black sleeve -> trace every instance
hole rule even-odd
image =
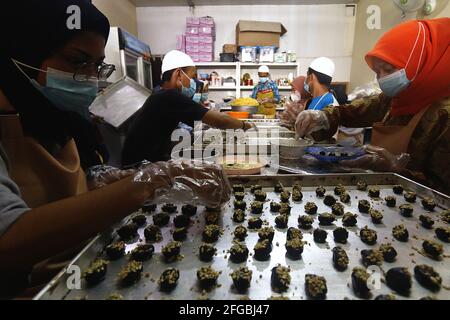
[[[182,122],[190,126],[194,126],[194,121],[200,121],[209,110],[182,94],[175,90],[169,90],[165,93],[167,94],[167,100],[169,103],[169,105],[165,107],[163,111],[167,116],[180,122]]]

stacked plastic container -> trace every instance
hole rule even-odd
[[[215,26],[214,19],[208,16],[206,17],[188,17],[186,20],[186,29],[183,42],[183,36],[177,36],[177,49],[182,50],[183,43],[185,45],[184,50],[193,60],[195,62],[210,62],[214,61]],[[180,43],[180,48],[178,48],[178,43]]]

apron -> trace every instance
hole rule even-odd
[[[378,122],[373,124],[372,131],[372,135],[371,144],[377,146],[385,148],[386,150],[395,155],[398,155],[402,153],[406,153],[412,136],[417,126],[422,118],[426,112],[430,107],[425,108],[415,115],[413,117],[406,126],[396,125],[390,126],[384,125],[389,116],[390,112],[387,113],[382,122]]]
[[[80,161],[76,145],[73,139],[71,140],[61,149],[55,155],[51,155],[45,148],[32,138],[24,136],[18,115],[8,115],[6,116],[0,116],[0,139],[10,161],[10,176],[20,188],[22,197],[29,207],[34,208],[61,199],[78,195],[87,191],[87,185],[84,172],[80,166]]]
[[[68,143],[53,156],[35,140],[24,135],[18,115],[0,116],[0,139],[9,159],[9,175],[19,187],[21,192],[21,196],[31,209],[55,201],[81,194],[88,190],[84,172],[80,166],[80,161],[76,145],[72,138]],[[39,290],[55,276],[85,246],[84,242],[78,247],[67,251],[43,261],[35,265],[30,276],[31,283],[38,283],[35,289]],[[31,292],[26,291],[22,297],[29,299],[36,293],[31,290]]]
[[[271,119],[275,118],[276,112],[276,104],[272,103],[264,103],[259,106],[258,111],[259,114],[263,114],[266,115],[266,118]],[[264,91],[259,91],[257,94],[257,100],[269,99],[273,99],[274,98],[274,94],[272,90],[266,90]]]

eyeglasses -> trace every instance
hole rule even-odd
[[[99,65],[95,63],[89,63],[87,62],[80,65],[76,70],[73,76],[74,80],[82,82],[92,79],[92,67],[96,68],[95,72],[98,80],[103,81],[107,80],[112,74],[116,69],[115,65],[111,64],[107,64],[103,62]]]

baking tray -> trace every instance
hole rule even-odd
[[[306,299],[304,288],[304,277],[308,272],[323,276],[327,279],[328,292],[327,299],[357,299],[351,288],[351,271],[353,267],[360,265],[360,251],[371,247],[362,243],[357,235],[359,229],[367,225],[378,232],[378,244],[391,242],[398,252],[397,260],[393,263],[383,263],[382,269],[386,271],[393,267],[406,267],[412,272],[415,264],[425,264],[433,266],[440,274],[443,280],[443,287],[438,293],[434,294],[420,286],[414,278],[410,299],[419,299],[426,296],[432,296],[438,299],[450,299],[450,262],[449,257],[450,245],[435,239],[434,232],[420,227],[417,218],[424,211],[419,203],[422,197],[433,197],[439,205],[432,214],[435,221],[435,227],[446,225],[439,217],[439,213],[450,207],[450,198],[398,175],[378,173],[374,174],[336,174],[303,176],[297,175],[282,175],[266,177],[246,176],[232,178],[231,183],[243,183],[248,187],[254,184],[261,184],[268,193],[268,201],[264,205],[263,219],[273,226],[275,215],[269,211],[269,200],[279,200],[279,196],[273,192],[274,182],[281,182],[286,188],[298,181],[303,187],[303,202],[295,203],[291,201],[292,211],[289,221],[289,226],[297,226],[297,217],[304,212],[304,204],[308,201],[314,201],[319,207],[318,213],[331,211],[315,195],[315,188],[319,185],[325,186],[328,194],[333,192],[333,187],[340,183],[347,186],[351,199],[351,205],[345,205],[345,211],[350,211],[358,214],[358,226],[349,229],[349,237],[347,245],[340,245],[346,250],[350,260],[349,268],[343,272],[336,271],[333,266],[331,250],[335,245],[332,235],[332,227],[321,227],[328,231],[327,244],[316,244],[313,240],[311,231],[304,231],[304,239],[310,244],[305,247],[301,260],[293,261],[286,257],[284,247],[287,230],[276,230],[271,258],[268,262],[257,262],[250,255],[246,263],[236,264],[230,262],[227,257],[232,238],[231,233],[238,224],[231,222],[233,198],[224,206],[220,224],[224,230],[223,236],[216,244],[218,251],[211,265],[215,269],[222,272],[218,280],[221,286],[205,294],[198,289],[196,281],[196,272],[199,267],[210,265],[199,261],[196,252],[201,242],[201,234],[203,226],[202,214],[205,208],[199,207],[196,220],[189,230],[188,238],[183,244],[181,252],[185,257],[182,261],[169,264],[162,262],[160,257],[161,247],[172,239],[170,232],[172,225],[162,229],[164,239],[162,243],[155,244],[155,254],[152,259],[144,263],[144,273],[141,280],[134,285],[125,289],[118,289],[116,278],[118,271],[129,260],[125,257],[108,265],[108,271],[105,281],[87,290],[83,280],[81,290],[68,290],[66,283],[68,275],[65,269],[57,276],[37,295],[34,299],[103,299],[114,293],[119,293],[126,299],[196,299],[200,298],[219,299],[239,299],[243,297],[231,288],[230,272],[246,264],[254,273],[250,289],[246,295],[251,299],[264,299],[280,295],[272,291],[270,282],[271,268],[279,263],[290,267],[292,280],[289,289],[283,296],[293,299]],[[384,212],[384,224],[374,226],[367,214],[360,214],[357,209],[357,199],[369,199],[367,192],[359,191],[354,187],[360,178],[370,185],[378,185],[381,189],[381,199],[388,195],[392,195],[392,184],[402,184],[407,189],[417,192],[418,198],[414,206],[414,218],[403,218],[398,211],[398,206],[405,202],[397,195],[397,208],[389,208],[381,201],[371,201],[373,207]],[[103,249],[114,237],[110,231],[95,238],[68,266],[77,265],[83,270],[101,253]],[[168,267],[174,267],[180,270],[180,278],[177,288],[170,294],[161,293],[157,286],[157,281],[161,273]],[[438,262],[420,254],[422,239],[433,239],[443,244],[446,255]],[[391,235],[392,226],[404,223],[410,233],[410,240],[405,243],[397,242]],[[250,230],[245,242],[251,253],[258,238],[257,233]],[[382,282],[381,289],[373,291],[373,296],[393,292]],[[254,199],[246,188],[245,202],[249,203]],[[138,243],[131,243],[126,246],[128,252],[135,247]],[[318,228],[317,216],[312,228]],[[342,226],[339,218],[334,226]],[[139,229],[139,235],[143,239],[143,229]],[[396,294],[397,300],[406,298]]]

